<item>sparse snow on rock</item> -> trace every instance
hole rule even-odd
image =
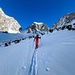
[[[60,18],[57,22],[53,24],[53,29],[61,30],[63,26],[65,26],[72,25],[72,29],[75,30],[75,12],[71,13],[69,13]]]
[[[49,29],[44,23],[40,22],[33,22],[27,29],[28,33],[32,33],[31,32],[35,33],[39,32],[48,31]]]

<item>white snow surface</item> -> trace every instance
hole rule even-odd
[[[28,38],[24,40],[23,39],[20,43],[16,44],[13,44],[9,46],[5,47],[0,47],[0,75],[75,75],[75,31],[72,31],[64,30],[62,31],[55,31],[52,33],[47,34],[43,36],[41,36],[41,39],[39,41],[39,48],[35,50],[35,43],[33,37],[32,39],[28,39]]]
[[[40,22],[33,22],[38,25],[42,25],[44,23]]]

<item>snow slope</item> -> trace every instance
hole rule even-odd
[[[36,51],[35,48],[35,44],[33,39],[28,39],[24,40],[17,44],[13,44],[7,47],[0,47],[0,75],[75,75],[75,48],[74,50],[75,46],[75,31],[71,31],[66,30],[62,31],[55,31],[52,33],[47,34],[43,36],[41,36],[41,40],[39,40],[39,47]]]
[[[56,32],[52,34],[49,34],[43,37],[42,40],[42,45],[38,50],[38,54],[36,55],[40,55],[38,57],[38,65],[39,69],[37,70],[39,70],[38,75],[75,75],[75,32],[71,31],[72,32],[68,31],[59,31],[61,32]],[[45,70],[49,69],[48,70],[48,71]],[[43,41],[44,40],[46,41]]]

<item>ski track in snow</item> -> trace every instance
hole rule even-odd
[[[74,44],[70,42],[63,42],[64,46],[65,44],[70,45],[75,45],[75,44]]]
[[[38,75],[38,71],[37,58],[37,50],[35,49],[33,54],[30,66],[29,73],[28,75]]]

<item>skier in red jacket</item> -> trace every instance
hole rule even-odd
[[[41,37],[39,37],[38,33],[35,38],[34,36],[35,44],[35,49],[38,48],[39,39],[41,39]]]

